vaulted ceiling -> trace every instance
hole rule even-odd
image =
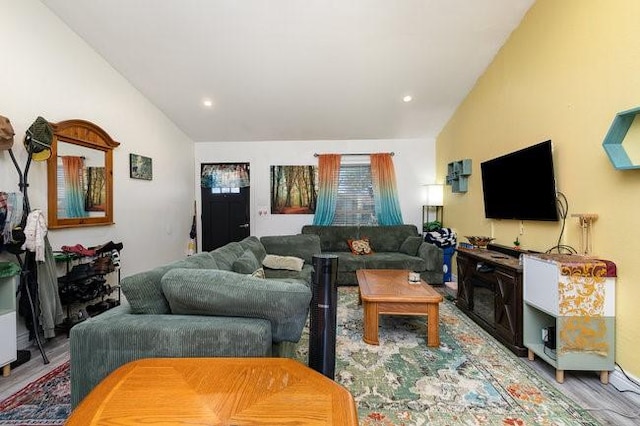
[[[535,0],[40,0],[164,113],[194,141],[325,140],[435,137]],[[403,102],[404,96],[412,96],[411,102]]]

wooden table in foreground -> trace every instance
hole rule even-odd
[[[378,327],[379,315],[414,315],[427,316],[427,346],[436,347],[440,346],[439,331],[439,304],[443,299],[442,295],[436,291],[422,279],[419,284],[408,283],[408,270],[363,269],[356,272],[359,287],[360,297],[364,311],[364,332],[363,339],[366,343],[378,345]]]
[[[343,387],[316,371],[295,360],[283,358],[152,358],[134,361],[117,369],[101,382],[80,404],[72,413],[65,425],[177,425],[181,424],[198,425],[358,425],[356,404],[351,394]]]

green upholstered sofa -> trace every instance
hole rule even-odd
[[[74,326],[70,332],[71,403],[74,408],[98,383],[119,366],[136,359],[154,357],[292,357],[308,316],[311,297],[312,255],[321,252],[318,236],[302,235],[291,236],[249,237],[242,241],[230,243],[213,251],[200,253],[191,257],[123,278],[120,285],[125,298],[121,305]],[[304,258],[302,270],[264,270],[267,279],[252,276],[267,254]]]
[[[307,225],[302,228],[302,235],[316,235],[320,237],[321,250],[323,254],[333,254],[338,256],[338,262],[337,285],[357,285],[356,270],[361,269],[406,269],[420,273],[422,279],[433,285],[443,285],[443,250],[432,244],[424,242],[415,225],[367,226],[329,226]],[[351,252],[348,241],[368,238],[374,253],[363,255],[356,255]]]

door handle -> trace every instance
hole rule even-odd
[[[249,228],[249,224],[247,223],[243,224],[241,224],[240,223],[239,228]]]

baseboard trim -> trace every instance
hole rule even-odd
[[[626,374],[629,378],[626,377],[624,372],[617,366],[616,366],[614,371],[610,373],[609,378],[610,384],[614,385],[618,390],[623,391],[633,391],[640,394],[640,379],[631,375],[627,373]]]

